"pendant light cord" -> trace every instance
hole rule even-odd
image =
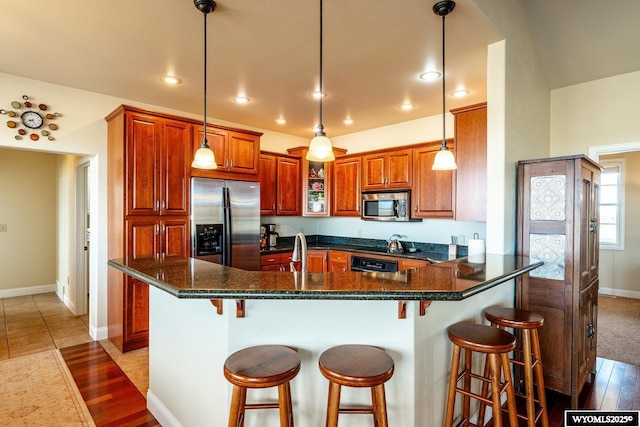
[[[323,120],[323,99],[324,95],[323,90],[323,0],[320,0],[320,25],[319,58],[319,94],[320,98],[319,109],[319,117],[318,134],[324,135]]]
[[[204,75],[204,92],[204,106],[203,135],[203,147],[208,146],[207,141],[207,17],[207,13],[203,11],[204,21]]]
[[[445,84],[445,16],[447,15],[442,15],[442,118],[443,134],[442,147],[446,147],[446,135],[445,114],[446,110],[445,101],[445,89],[446,91]]]

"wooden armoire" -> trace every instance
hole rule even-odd
[[[576,409],[579,394],[589,374],[594,374],[596,361],[599,245],[599,200],[601,167],[585,155],[571,156],[522,161],[518,162],[518,196],[517,253],[535,260],[544,261],[544,265],[523,276],[517,286],[516,307],[542,314],[545,319],[544,326],[539,331],[546,388],[571,396],[571,406]]]

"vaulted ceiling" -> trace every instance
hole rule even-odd
[[[197,114],[203,111],[203,17],[190,0],[112,0],[106,1],[32,0],[5,2],[0,19],[0,38],[3,48],[1,72]],[[330,137],[438,114],[442,108],[442,81],[426,82],[417,77],[422,71],[441,68],[442,34],[441,19],[430,10],[435,1],[409,0],[386,2],[366,0],[324,0],[324,128]],[[290,134],[311,137],[318,118],[318,102],[309,95],[317,89],[319,70],[319,0],[219,0],[216,11],[208,15],[208,116]],[[552,89],[640,69],[640,58],[634,45],[640,38],[640,26],[635,22],[640,14],[640,1],[620,0],[605,3],[594,0],[523,0],[539,55]],[[446,61],[447,109],[486,101],[486,46],[501,39],[470,0],[457,0],[456,8],[446,19]],[[172,87],[161,82],[162,75],[176,75],[183,83]],[[461,86],[470,92],[466,98],[453,98],[448,94]],[[239,105],[231,99],[238,94],[251,98],[249,104]],[[399,107],[406,101],[415,105],[411,111],[404,111]],[[275,123],[279,117],[287,120],[285,125]],[[342,122],[347,118],[354,120],[350,126]]]

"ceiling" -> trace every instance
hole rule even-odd
[[[203,14],[196,9],[192,0],[112,0],[106,1],[34,0],[5,2],[0,20],[0,38],[4,46],[0,72],[67,86],[196,114],[203,114]],[[324,0],[324,93],[323,124],[330,137],[438,114],[442,111],[442,79],[427,83],[417,77],[422,71],[441,68],[442,20],[431,11],[433,1],[405,0],[395,3],[366,0]],[[318,88],[319,60],[319,2],[307,0],[219,0],[217,10],[207,16],[208,42],[207,112],[210,117],[310,138],[318,118],[318,102],[309,95]],[[602,0],[524,0],[537,48],[551,89],[624,73],[640,70],[640,58],[634,45],[640,38],[640,26],[633,22],[640,14],[639,0],[614,0],[615,7],[602,8]],[[457,0],[455,9],[446,19],[446,93],[462,86],[471,92],[466,98],[457,99],[447,95],[447,109],[486,101],[486,46],[501,39],[470,0]],[[167,86],[159,78],[170,73],[182,79],[181,85]],[[231,99],[241,93],[252,100],[246,105],[235,104]],[[402,111],[399,106],[406,101],[416,104],[412,111]],[[287,119],[283,126],[274,122],[279,117]],[[354,119],[351,125],[342,124],[345,118]]]

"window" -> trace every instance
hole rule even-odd
[[[604,169],[601,176],[600,211],[600,248],[607,250],[624,250],[624,159],[609,159],[600,162]]]

